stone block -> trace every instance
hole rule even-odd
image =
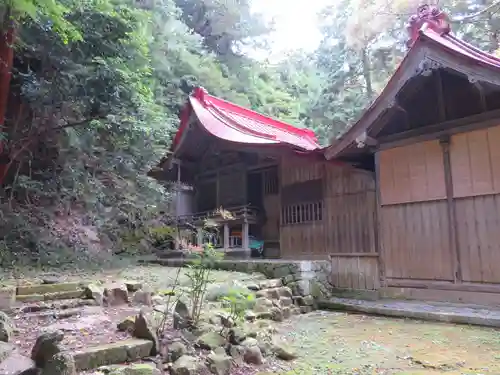
[[[80,291],[84,288],[81,282],[69,282],[67,283],[41,284],[23,285],[17,287],[17,296],[26,295],[42,295],[46,294],[67,292],[76,291]]]
[[[131,339],[115,343],[90,347],[73,352],[72,354],[75,360],[77,371],[84,371],[94,369],[103,366],[135,361],[149,356],[153,346],[153,342],[148,340],[136,339]]]
[[[79,290],[67,291],[42,294],[16,295],[16,301],[25,302],[38,302],[54,300],[71,299],[81,298],[84,297],[84,290],[83,289]],[[56,283],[52,285],[57,285]]]
[[[0,311],[10,311],[14,305],[16,300],[16,288],[14,287],[4,287],[0,288]]]

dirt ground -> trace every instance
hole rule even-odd
[[[125,265],[103,270],[77,270],[61,272],[56,270],[41,271],[34,269],[28,269],[18,270],[15,275],[0,271],[0,285],[15,285],[21,282],[24,284],[29,283],[39,283],[42,279],[47,277],[56,278],[59,282],[68,281],[79,281],[84,280],[95,281],[99,280],[103,282],[122,279],[141,281],[156,290],[167,289],[173,285],[179,268],[150,265],[146,266],[136,265]],[[247,282],[264,279],[264,276],[259,274],[249,274],[238,272],[232,272],[215,270],[211,272],[211,278],[214,283],[220,283],[236,281]],[[179,280],[181,285],[185,286],[189,284],[189,280],[186,274],[186,268],[181,268]]]
[[[292,362],[273,361],[267,364],[264,369],[235,369],[234,374],[324,375],[371,375],[375,374],[400,375],[446,374],[455,375],[500,374],[500,330],[469,326],[435,323],[332,312],[317,311],[306,315],[296,316],[282,323],[274,323],[278,331],[276,339],[284,340],[297,350],[299,358]],[[129,266],[119,269],[90,272],[76,272],[53,275],[61,281],[130,279],[139,280],[157,290],[169,290],[179,269],[159,266]],[[116,322],[135,311],[106,311],[102,321],[90,322],[88,327],[75,328],[73,334],[68,334],[65,344],[70,347],[106,342],[107,340],[121,338],[122,334],[115,331]],[[28,352],[39,327],[56,323],[74,323],[76,317],[60,320],[30,318],[18,317],[19,332],[15,340]],[[214,271],[212,275],[214,282],[232,285],[237,281],[248,284],[262,278],[263,275],[221,271]],[[22,275],[23,283],[29,280],[35,282],[43,278],[36,271],[25,271]],[[98,339],[95,335],[103,332],[103,327],[116,333]],[[181,284],[185,285],[189,282],[183,268],[181,274]],[[1,282],[12,285],[17,280],[4,277]],[[83,341],[81,336],[87,336]]]
[[[283,375],[334,374],[342,375],[367,374],[413,375],[436,374],[465,375],[474,374],[500,374],[500,331],[489,328],[425,322],[420,321],[377,317],[362,315],[319,311],[306,315],[299,316],[278,326],[279,335],[293,346],[302,355],[292,365],[276,372]]]

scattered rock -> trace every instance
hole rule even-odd
[[[205,322],[201,321],[195,328],[192,328],[191,332],[196,336],[198,337],[203,335],[208,332],[213,332],[222,330],[220,326],[218,327],[212,324]]]
[[[273,307],[271,310],[271,319],[274,321],[278,322],[282,322],[284,319],[283,314],[281,309],[277,307]]]
[[[110,306],[115,306],[123,304],[129,304],[129,297],[127,288],[125,284],[116,283],[110,285],[106,287],[104,291],[104,295],[106,303]]]
[[[16,288],[14,287],[1,287],[0,290],[0,311],[10,311],[14,305],[16,300]]]
[[[131,292],[135,292],[139,290],[143,289],[143,284],[139,281],[132,280],[128,280],[124,282],[128,291]]]
[[[267,290],[267,294],[268,298],[274,299],[278,299],[280,298],[280,294],[278,289],[276,288],[272,288],[274,289],[269,289]]]
[[[198,358],[192,356],[184,355],[172,364],[171,369],[171,375],[197,375],[203,370],[205,366],[200,362]]]
[[[174,312],[173,323],[174,329],[180,329],[189,328],[192,324],[192,318],[191,318],[189,310],[185,303],[180,300],[178,300],[175,307]]]
[[[276,356],[278,358],[287,361],[293,360],[297,358],[297,356],[296,352],[285,344],[283,343],[278,343],[273,346],[272,350]]]
[[[152,304],[153,306],[157,306],[164,305],[165,302],[163,297],[155,295],[155,296],[152,297]]]
[[[249,346],[245,347],[244,354],[243,358],[245,362],[250,364],[261,365],[263,362],[263,356],[261,351],[258,345],[254,345],[256,346]]]
[[[294,306],[294,307],[291,308],[291,314],[294,315],[300,315],[301,313],[301,311],[299,307]]]
[[[8,357],[14,350],[14,346],[8,343],[0,341],[0,363]]]
[[[84,293],[85,293],[86,298],[95,300],[100,306],[102,306],[104,302],[104,289],[101,285],[95,284],[89,284],[86,288]]]
[[[228,349],[228,352],[232,358],[235,363],[239,365],[243,363],[244,359],[245,348],[243,346],[239,345],[230,345]]]
[[[306,314],[312,312],[313,310],[312,306],[301,306],[300,309],[300,313],[302,314]]]
[[[43,368],[41,375],[77,375],[75,362],[73,356],[68,353],[58,353],[53,356],[48,360]]]
[[[73,356],[75,361],[77,370],[81,371],[93,369],[103,366],[111,365],[116,363],[133,362],[146,357],[150,357],[153,344],[151,341],[139,339],[128,339],[130,340],[119,341],[114,343],[83,348],[73,352]]]
[[[207,358],[207,365],[209,369],[213,374],[218,375],[229,375],[230,373],[232,363],[231,358],[225,354],[210,353]]]
[[[284,307],[291,306],[293,305],[293,301],[292,298],[288,297],[281,296],[279,300],[280,301],[280,305]]]
[[[278,294],[279,292],[280,297],[284,297],[289,298],[291,299],[293,294],[292,295],[292,290],[288,287],[285,286],[278,289]]]
[[[259,283],[259,285],[261,289],[274,288],[281,287],[282,285],[282,280],[280,279],[267,279],[269,280],[264,280]]]
[[[128,366],[113,366],[111,370],[108,373],[108,375],[161,375],[160,370],[153,366],[148,364],[132,364]]]
[[[133,300],[134,304],[140,304],[148,306],[152,306],[153,302],[152,301],[152,294],[154,294],[150,291],[144,290],[139,290],[135,292],[133,296]]]
[[[134,331],[135,323],[135,316],[129,316],[119,323],[118,322],[117,328],[119,331],[124,332],[132,332]]]
[[[53,331],[48,331],[43,333],[39,335],[32,350],[31,355],[32,360],[34,360],[37,367],[43,368],[47,362],[55,355],[61,351],[58,345],[61,343],[64,337],[64,333],[60,330]]]
[[[255,300],[255,304],[253,310],[258,313],[264,312],[268,312],[271,308],[273,305],[272,301],[266,298],[258,298]]]
[[[56,276],[46,276],[42,278],[42,284],[51,285],[51,284],[55,284],[59,283],[59,278]]]
[[[245,313],[245,318],[246,320],[251,322],[256,320],[257,316],[256,315],[253,311],[249,310],[248,309]]]
[[[18,353],[19,352],[14,351],[6,358],[0,363],[0,374],[5,375],[39,375],[39,369],[37,369],[33,360]]]
[[[250,338],[250,337],[246,339],[240,344],[244,347],[257,346],[258,346],[258,340],[254,338]]]
[[[14,324],[11,318],[4,312],[0,311],[0,342],[9,342],[11,339],[14,332]]]
[[[308,306],[312,306],[314,303],[314,297],[310,295],[306,295],[308,296],[303,297],[303,301],[304,305]]]
[[[261,312],[257,313],[257,319],[262,319],[269,320],[273,318],[271,311],[264,311],[266,312]]]
[[[205,333],[198,338],[197,342],[196,342],[199,347],[203,349],[213,350],[226,344],[226,340],[223,336],[219,334],[219,332],[210,331]]]
[[[229,331],[229,341],[231,344],[238,345],[242,342],[248,337],[248,333],[241,327],[235,327]]]
[[[267,298],[268,296],[268,294],[267,290],[260,290],[255,293],[256,298]]]
[[[258,291],[260,290],[260,286],[256,284],[248,284],[247,287],[249,290],[254,291]]]
[[[169,361],[174,362],[184,355],[187,354],[187,349],[186,347],[183,343],[179,342],[175,342],[168,346],[168,357]]]
[[[292,314],[291,307],[287,306],[285,308],[284,306],[281,310],[283,318],[284,319],[288,319],[290,318]]]
[[[142,311],[136,316],[135,320],[133,332],[133,336],[137,338],[151,341],[153,344],[151,351],[151,355],[153,356],[157,355],[159,348],[159,342],[158,337],[152,325],[145,316]]]

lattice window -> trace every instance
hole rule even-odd
[[[263,171],[263,181],[264,185],[263,189],[264,191],[264,195],[275,195],[279,193],[279,185],[278,172],[277,167],[274,167]]]
[[[282,224],[285,225],[297,224],[313,222],[320,221],[323,219],[323,204],[322,200],[317,202],[312,202],[295,204],[286,206],[282,208]]]
[[[282,217],[281,224],[285,225],[305,223],[319,221],[323,220],[323,180],[316,179],[289,185],[282,188],[281,193]]]

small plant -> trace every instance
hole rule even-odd
[[[219,258],[219,253],[215,251],[211,244],[205,244],[203,248],[197,247],[193,253],[196,257],[188,267],[186,275],[189,279],[189,285],[187,293],[186,293],[191,303],[191,309],[190,313],[194,326],[198,324],[204,303],[208,285],[214,281],[210,278],[213,263]]]
[[[224,304],[227,308],[229,312],[229,319],[234,322],[242,321],[244,318],[246,310],[252,308],[255,302],[255,298],[253,294],[244,294],[237,290],[231,290],[227,295],[221,298]]]

